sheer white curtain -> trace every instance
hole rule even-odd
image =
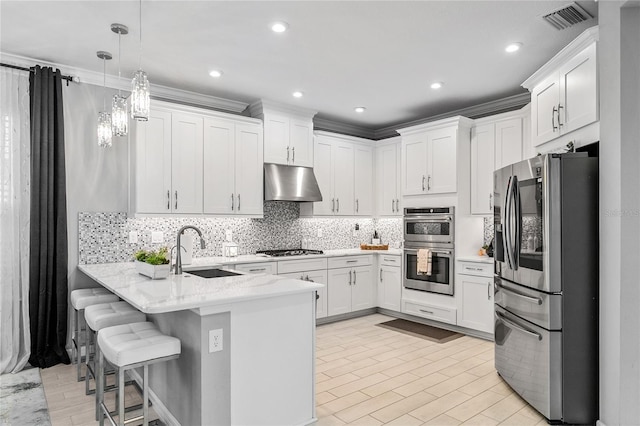
[[[29,73],[2,67],[0,71],[0,209],[0,339],[0,373],[17,372],[23,369],[29,358],[30,351],[29,300],[29,259],[30,157],[29,112]]]

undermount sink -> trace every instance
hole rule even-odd
[[[183,271],[186,273],[198,276],[204,278],[215,278],[242,275],[242,274],[235,272],[227,270],[216,268],[210,268],[212,269],[193,270],[187,271]]]

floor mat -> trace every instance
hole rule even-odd
[[[424,338],[439,343],[445,343],[447,342],[463,336],[464,335],[447,330],[402,319],[393,320],[377,324],[378,326],[418,337]]]
[[[0,375],[0,425],[39,425],[50,426],[51,424],[40,373],[38,368],[30,368],[14,374],[10,373]]]

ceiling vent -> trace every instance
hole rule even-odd
[[[591,15],[576,3],[572,3],[543,16],[543,19],[557,29],[562,30],[579,23],[594,18]]]

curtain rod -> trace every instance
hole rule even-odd
[[[28,68],[9,64],[1,63],[0,62],[0,66],[24,71],[34,72],[34,67]],[[74,77],[70,76],[62,75],[61,78],[66,81],[66,85],[68,86],[70,81],[73,81]]]

